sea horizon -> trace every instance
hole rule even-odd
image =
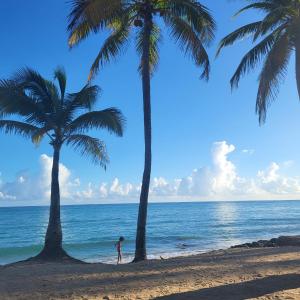
[[[172,204],[179,203],[177,204],[184,203],[201,203],[222,202],[224,203],[229,202],[235,202],[239,203],[248,202],[272,202],[285,201],[289,202],[300,201],[300,199],[258,199],[236,200],[217,200],[213,199],[211,200],[197,200],[193,201],[189,200],[185,201],[184,200],[176,201],[150,201],[147,203],[152,204]],[[97,203],[81,203],[67,204],[63,204],[59,205],[62,207],[75,206],[88,206],[109,205],[126,205],[139,204],[139,200],[134,202],[117,202],[109,203],[111,202]],[[48,204],[30,205],[24,205],[0,206],[0,210],[2,208],[15,208],[36,207],[49,207],[50,205],[50,199]]]

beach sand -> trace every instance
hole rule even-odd
[[[211,300],[272,299],[300,299],[300,247],[281,247],[279,248],[239,249],[220,250],[198,255],[161,260],[153,260],[136,264],[112,265],[101,264],[59,263],[19,263],[0,267],[0,299],[129,299],[184,299]]]

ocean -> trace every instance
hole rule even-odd
[[[153,203],[149,205],[147,236],[148,258],[167,257],[199,253],[215,249],[226,248],[236,244],[263,239],[267,239],[281,235],[295,235],[300,234],[300,201],[257,201],[223,202],[164,203]],[[125,241],[123,246],[124,262],[132,261],[134,253],[136,221],[138,204],[115,204],[113,205],[97,205],[63,206],[61,210],[64,239],[64,248],[73,256],[88,262],[95,262],[116,263],[116,252],[114,244],[120,236],[125,236]],[[5,264],[28,258],[38,253],[42,247],[48,219],[49,207],[12,207],[10,208],[0,208],[0,264]]]

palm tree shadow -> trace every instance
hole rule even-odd
[[[245,282],[214,287],[210,288],[206,288],[194,291],[182,293],[175,294],[156,298],[154,299],[161,300],[183,300],[187,299],[192,300],[207,300],[211,299],[216,300],[243,300],[251,298],[254,298],[281,291],[292,289],[300,288],[300,274],[287,274],[283,275],[279,275],[266,277],[261,279],[257,279]]]

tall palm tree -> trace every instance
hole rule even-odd
[[[70,31],[69,42],[71,48],[83,40],[90,34],[109,29],[110,34],[103,44],[91,68],[89,78],[92,78],[103,65],[118,56],[134,35],[135,41],[135,46],[140,59],[139,70],[142,78],[144,122],[145,155],[144,168],[137,225],[135,257],[134,261],[146,260],[146,229],[148,198],[151,170],[151,105],[150,88],[151,77],[159,61],[159,44],[162,34],[160,27],[163,24],[168,28],[171,38],[175,40],[186,55],[190,56],[196,65],[203,68],[201,78],[208,79],[210,68],[209,58],[205,48],[214,38],[215,23],[208,9],[195,0],[72,0],[73,7],[69,17],[69,23],[68,30]]]
[[[54,73],[54,77],[58,82],[58,87],[52,82],[45,79],[37,72],[26,67],[15,74],[12,78],[0,81],[0,112],[3,118],[7,116],[17,116],[18,120],[0,120],[0,129],[6,133],[14,133],[31,139],[36,145],[47,135],[54,150],[51,183],[51,195],[50,216],[43,249],[38,258],[60,258],[67,255],[62,247],[62,234],[60,214],[59,164],[60,151],[63,144],[71,146],[82,154],[90,156],[93,162],[99,164],[105,168],[108,160],[104,142],[86,134],[91,129],[105,129],[118,136],[122,136],[124,119],[120,111],[114,107],[97,111],[91,111],[99,93],[99,87],[95,85],[86,85],[77,93],[66,94],[66,75],[62,68],[57,68]]]
[[[243,57],[231,80],[232,89],[238,87],[240,79],[243,75],[249,72],[262,62],[262,69],[259,76],[259,84],[256,102],[256,112],[258,113],[260,123],[264,122],[266,118],[266,111],[271,101],[275,99],[278,93],[280,84],[286,75],[289,61],[292,54],[295,50],[296,62],[296,77],[298,93],[300,98],[300,0],[247,0],[249,4],[237,12],[236,16],[248,10],[256,10],[264,15],[262,20],[248,24],[239,28],[221,40],[217,53],[218,56],[224,47],[231,45],[240,40],[250,36],[256,45]]]

